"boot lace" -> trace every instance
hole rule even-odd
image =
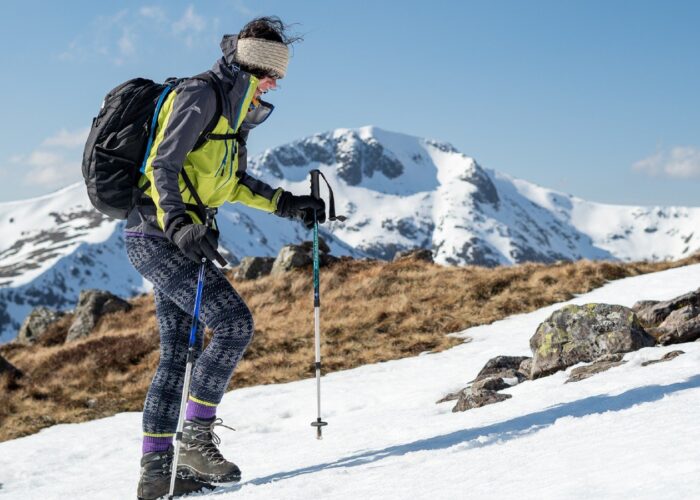
[[[221,444],[221,439],[214,431],[214,427],[220,426],[235,431],[235,429],[224,424],[221,418],[217,418],[208,425],[201,425],[195,422],[191,423],[192,432],[190,438],[193,442],[191,447],[199,450],[208,461],[216,465],[223,464],[227,462],[217,447]]]
[[[173,453],[163,452],[156,457],[160,462],[160,468],[152,468],[144,470],[144,476],[153,479],[163,476],[170,476],[172,471]],[[177,472],[177,477],[181,479],[189,477],[188,474],[179,470]]]

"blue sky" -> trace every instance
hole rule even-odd
[[[195,74],[209,68],[220,55],[218,44],[222,34],[236,32],[253,16],[276,14],[306,37],[295,49],[287,76],[270,99],[277,108],[272,118],[252,134],[248,145],[252,154],[324,130],[374,125],[394,131],[447,141],[485,166],[590,200],[621,204],[700,206],[700,2],[685,1],[429,1],[320,1],[242,0],[119,2],[9,0],[3,3],[0,25],[0,102],[3,118],[0,136],[0,202],[46,193],[81,178],[79,166],[85,130],[107,90],[136,75],[154,79]]]

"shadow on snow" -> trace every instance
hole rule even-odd
[[[461,444],[468,444],[467,448],[477,448],[518,438],[537,432],[555,423],[558,419],[566,417],[582,417],[612,411],[622,411],[639,404],[657,401],[670,394],[681,391],[700,387],[700,375],[696,375],[685,381],[667,385],[653,385],[632,389],[617,395],[600,395],[554,406],[541,411],[475,429],[467,429],[378,450],[373,450],[342,458],[333,462],[329,462],[258,478],[237,485],[236,489],[246,485],[261,485],[306,474],[314,473],[329,469],[353,467],[373,463],[386,458],[402,456],[414,452],[444,449]],[[215,493],[229,493],[232,488],[223,488]]]

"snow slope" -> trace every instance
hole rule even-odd
[[[450,350],[333,373],[323,378],[323,414],[329,424],[319,442],[309,424],[315,417],[315,384],[313,380],[248,388],[227,393],[218,412],[237,432],[223,431],[222,451],[240,465],[245,477],[240,487],[216,489],[211,498],[234,499],[407,499],[516,498],[535,499],[588,498],[685,499],[700,497],[700,343],[644,349],[624,356],[628,363],[577,383],[564,385],[565,372],[507,389],[512,400],[462,413],[450,413],[452,402],[436,406],[435,401],[448,392],[462,388],[493,355],[529,355],[528,341],[536,326],[561,304],[458,333],[473,340]],[[140,451],[140,413],[126,413],[83,424],[53,426],[35,435],[0,444],[0,498],[35,499],[101,499],[134,498]],[[700,264],[621,280],[574,299],[571,303],[608,302],[630,306],[638,299],[667,299],[696,288],[700,278]],[[669,362],[642,367],[640,363],[681,347],[686,353]]]

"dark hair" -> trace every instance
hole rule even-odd
[[[266,16],[253,19],[244,26],[239,33],[239,39],[248,38],[258,38],[283,43],[288,46],[292,44],[303,40],[302,36],[292,35],[287,32],[291,25],[285,25],[279,17],[275,16]]]
[[[303,41],[303,37],[288,33],[290,26],[285,24],[278,16],[266,16],[253,19],[244,26],[239,33],[238,39],[251,38],[255,38],[278,42],[282,43],[288,46],[298,42]],[[243,70],[254,75],[259,78],[263,78],[269,75],[263,70],[244,65],[240,65]]]

